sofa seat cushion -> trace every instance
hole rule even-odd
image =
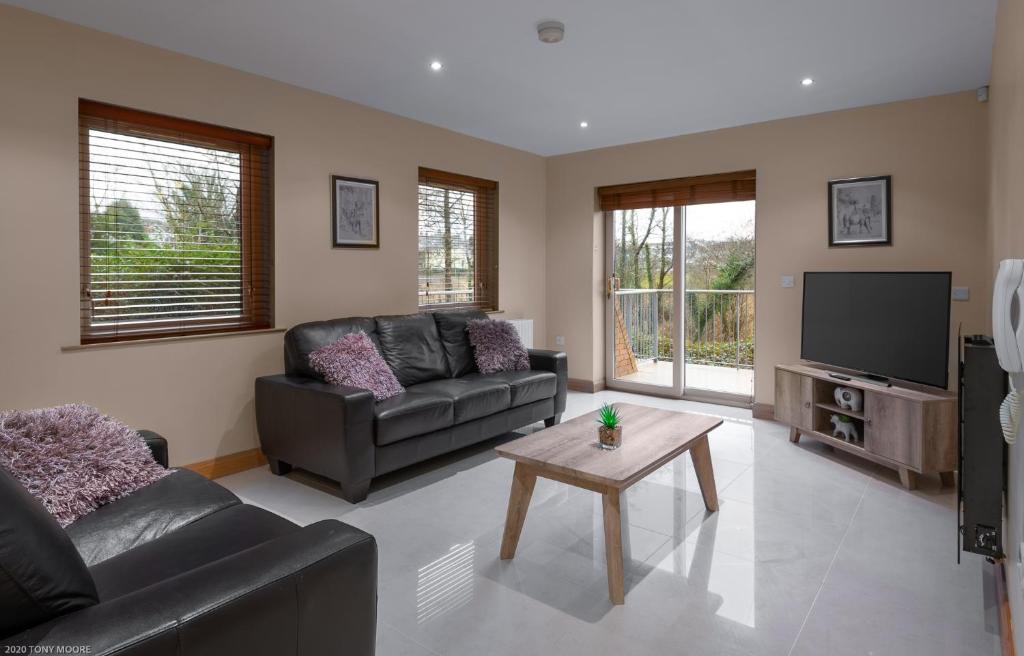
[[[551,372],[535,370],[527,371],[510,371],[481,375],[483,379],[506,383],[510,386],[511,398],[510,407],[517,407],[543,399],[554,397],[557,391],[557,375]]]
[[[87,565],[91,566],[138,546],[220,510],[241,503],[235,495],[221,486],[190,470],[174,470],[171,474],[129,495],[105,505],[66,527],[66,531]]]
[[[184,573],[300,529],[297,525],[279,516],[254,506],[239,504],[213,513],[188,525],[104,561],[90,568],[101,602],[105,602]]]
[[[432,381],[414,386],[413,390],[441,395],[451,399],[454,404],[454,423],[458,424],[506,410],[510,407],[511,398],[510,385],[504,381],[477,374],[470,374],[461,378],[455,378]]]
[[[378,447],[390,444],[415,436],[449,427],[454,423],[454,401],[449,397],[436,393],[408,388],[406,392],[377,403],[374,408],[375,422],[375,440]]]

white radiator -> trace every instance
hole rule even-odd
[[[521,340],[526,348],[533,348],[534,344],[533,333],[533,319],[512,319],[508,321],[515,327],[519,334]]]

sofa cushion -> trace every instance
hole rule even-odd
[[[308,362],[309,355],[314,351],[335,342],[351,332],[364,331],[376,345],[380,346],[376,331],[376,323],[373,318],[363,317],[354,317],[304,323],[296,325],[286,332],[284,339],[285,349],[285,365],[286,373],[292,375],[301,375],[313,378],[320,378]]]
[[[90,574],[71,541],[57,522],[38,501],[11,475],[0,466],[0,585],[0,640],[29,627],[97,603],[97,592]]]
[[[394,374],[381,355],[377,347],[363,330],[346,335],[335,342],[312,352],[309,357],[310,366],[329,384],[354,387],[369,390],[378,401],[394,396],[404,391]]]
[[[557,390],[557,375],[551,372],[534,370],[527,371],[511,371],[482,375],[483,379],[505,383],[509,385],[511,394],[511,407],[517,407],[543,399],[556,396]]]
[[[119,499],[101,507],[70,525],[65,529],[84,560],[90,566],[157,538],[219,510],[241,503],[235,495],[221,486],[190,470],[174,470],[171,474],[129,496]]]
[[[192,523],[95,565],[91,571],[101,601],[107,601],[181,574],[300,529],[297,525],[277,515],[251,505],[238,504],[213,513]]]
[[[0,412],[0,464],[45,506],[63,528],[101,506],[128,495],[168,474],[167,470],[155,462],[149,447],[134,429],[88,405],[68,404],[50,408]]]
[[[474,357],[473,350],[466,331],[468,321],[474,319],[487,319],[487,314],[481,310],[438,311],[433,314],[445,351],[449,368],[449,372],[452,377],[460,377],[478,371]]]
[[[459,424],[505,410],[510,407],[510,386],[504,381],[483,377],[479,374],[470,374],[464,377],[444,379],[422,383],[412,387],[410,391],[433,393],[450,398],[454,404],[454,423]]]
[[[447,377],[448,368],[445,354],[434,318],[431,314],[414,314],[412,315],[380,316],[376,318],[378,335],[382,354],[402,385],[406,387],[414,384]]]
[[[375,420],[375,440],[377,445],[381,446],[397,442],[401,440],[451,426],[454,420],[454,401],[450,398],[437,393],[408,391],[375,404],[374,410]]]
[[[530,369],[528,350],[524,346],[517,330],[510,322],[501,320],[474,319],[467,322],[467,333],[474,352],[474,358],[480,373],[495,373],[501,371],[525,371]]]

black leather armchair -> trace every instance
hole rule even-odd
[[[262,449],[274,474],[286,474],[294,465],[339,482],[343,498],[355,503],[364,499],[374,477],[542,420],[549,426],[557,424],[566,405],[568,369],[564,352],[529,350],[530,371],[479,374],[465,331],[466,321],[488,316],[478,310],[369,318],[359,317],[295,325],[285,336],[285,374],[258,378],[255,383],[256,418]],[[325,384],[309,366],[307,357],[313,351],[359,329],[367,333],[406,389],[406,393],[377,403],[368,390]]]
[[[34,498],[0,467],[0,505],[13,511],[0,514],[0,612],[0,645],[14,649],[33,647],[32,654],[59,647],[88,647],[90,654],[172,655],[207,654],[230,655],[344,654],[373,656],[375,646],[377,553],[373,536],[332,519],[301,528],[276,515],[242,503],[232,493],[190,471],[180,470],[71,524],[65,533]],[[158,461],[166,462],[166,440],[153,433],[140,431]]]

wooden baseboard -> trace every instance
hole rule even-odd
[[[999,613],[1001,649],[1002,656],[1015,656],[1015,649],[1010,606],[1007,589],[1007,571],[1004,559],[995,562],[995,583]]]
[[[752,412],[753,418],[761,419],[774,420],[774,408],[773,404],[763,403],[754,403],[752,407]]]
[[[209,460],[184,465],[183,468],[192,470],[210,479],[217,478],[241,472],[267,464],[266,458],[258,448],[219,456]]]
[[[585,379],[581,379],[569,378],[567,381],[567,387],[569,390],[589,393],[599,392],[605,388],[604,380],[592,381]]]

